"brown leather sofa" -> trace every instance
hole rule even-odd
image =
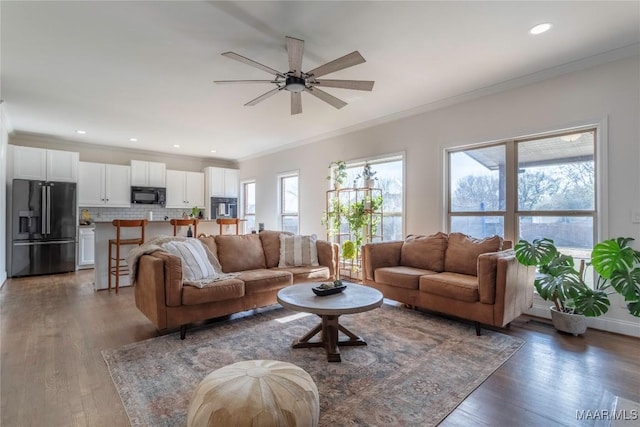
[[[392,241],[365,244],[363,248],[363,283],[381,291],[385,297],[410,305],[473,321],[476,325],[476,333],[480,335],[480,324],[504,327],[532,306],[533,298],[535,268],[522,266],[515,258],[510,241],[504,241],[498,236],[481,240],[475,239],[460,233],[438,233],[430,236],[409,236],[403,241]]]
[[[218,259],[224,273],[240,273],[235,277],[215,282],[210,286],[200,288],[183,284],[181,259],[161,250],[139,257],[134,289],[136,307],[162,331],[180,326],[181,340],[185,338],[187,324],[270,305],[277,304],[277,292],[282,288],[298,282],[336,280],[338,272],[338,245],[318,239],[316,246],[319,266],[305,266],[278,268],[280,253],[279,231],[264,231],[259,234],[207,236],[199,238]]]

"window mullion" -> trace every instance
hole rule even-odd
[[[506,195],[505,200],[504,229],[504,236],[505,240],[510,240],[515,242],[518,236],[517,213],[517,200],[518,172],[517,168],[518,162],[515,141],[511,140],[505,143],[505,186]]]

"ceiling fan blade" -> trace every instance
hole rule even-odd
[[[253,106],[262,101],[272,96],[283,88],[284,87],[279,87],[267,92],[260,96],[252,100],[245,104],[245,106]]]
[[[277,83],[277,81],[273,80],[224,80],[222,81],[214,81],[214,83],[219,84],[230,84],[243,83],[254,84],[254,83],[258,84],[263,83]]]
[[[290,37],[286,37],[286,44],[288,56],[289,64],[289,71],[292,72],[295,77],[300,77],[301,75],[302,62],[304,47],[304,42],[305,41]]]
[[[365,60],[357,50],[351,53],[327,63],[316,68],[308,72],[309,75],[317,78],[323,75],[329,74],[346,68],[366,62]]]
[[[278,76],[285,77],[283,74],[276,70],[264,65],[243,56],[232,52],[226,52],[221,54],[222,56],[239,61],[272,74]]]
[[[301,94],[301,92],[291,92],[291,115],[299,114],[302,113]]]
[[[311,83],[318,86],[327,87],[340,88],[357,90],[368,91],[372,91],[375,81],[346,80],[318,80]]]
[[[305,91],[328,103],[334,107],[338,109],[344,107],[347,103],[317,88],[305,88]]]

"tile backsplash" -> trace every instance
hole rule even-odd
[[[166,215],[167,219],[183,218],[183,213],[190,214],[191,209],[162,208],[156,205],[146,205],[142,206],[138,205],[130,208],[98,207],[84,207],[80,206],[80,211],[86,208],[94,222],[108,222],[117,219],[148,219],[149,212],[152,212],[153,220],[160,221],[164,220]],[[80,213],[79,218],[82,218]]]

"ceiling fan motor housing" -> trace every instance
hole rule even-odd
[[[287,77],[285,81],[285,89],[291,92],[300,92],[304,90],[306,86],[305,79],[302,78],[289,75]]]

